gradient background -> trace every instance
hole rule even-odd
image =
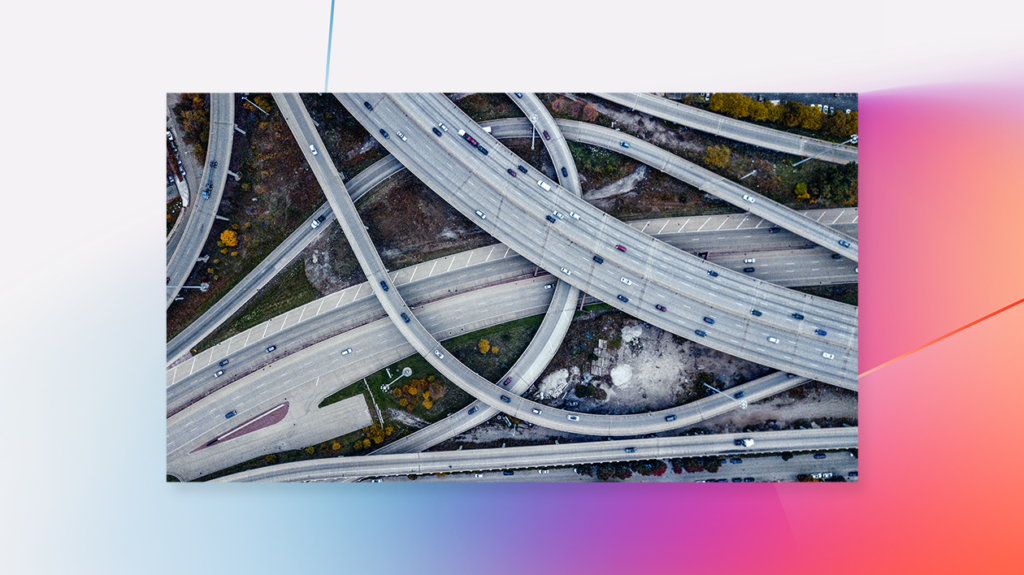
[[[2,355],[4,391],[0,558],[7,573],[396,573],[647,572],[1024,573],[1021,437],[1023,306],[1005,308],[1024,298],[1020,215],[1024,206],[1024,49],[1017,20],[1000,2],[981,0],[954,11],[920,10],[874,1],[830,8],[814,2],[732,2],[728,8],[667,6],[657,2],[561,7],[529,0],[512,4],[394,2],[335,7],[330,89],[429,90],[860,91],[861,95],[861,306],[860,483],[830,485],[169,485],[164,483],[163,270],[164,260],[162,181],[165,91],[323,90],[330,3],[182,1],[169,4],[55,2],[9,8],[0,40],[5,56],[2,235],[4,256]]]

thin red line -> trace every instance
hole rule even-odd
[[[865,372],[858,375],[858,377],[863,377],[877,370],[885,367],[895,362],[947,338],[960,332],[974,325],[1005,311],[1019,304],[1024,303],[1024,299],[1021,299],[981,318],[959,328],[930,342],[919,347]]]

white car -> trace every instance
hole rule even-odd
[[[751,203],[755,203],[755,198],[752,197],[748,195],[743,195],[743,199],[748,202]]]
[[[824,358],[829,359],[834,359],[835,355],[827,352],[823,352],[822,355]]]
[[[310,144],[309,147],[311,151],[311,152],[314,156],[318,155],[318,152],[313,144]]]
[[[534,414],[538,414],[538,415],[542,413],[541,409],[533,408],[532,411]]]
[[[625,277],[621,277],[620,280],[623,283],[627,285],[631,285],[631,281]]]
[[[559,212],[554,210],[553,215],[556,217],[561,220],[565,219],[564,218],[564,216]]]
[[[439,359],[443,359],[444,357],[444,356],[439,350],[435,350],[434,353]]]
[[[571,217],[577,220],[580,220],[580,216],[574,212],[571,212],[569,213],[570,217]]]
[[[478,473],[473,476],[476,478],[483,478],[483,474],[479,473]]]
[[[545,284],[545,289],[551,289],[553,288],[553,284],[549,283],[550,284]]]
[[[443,123],[439,123],[438,125],[441,130],[447,133],[448,129]]]
[[[568,415],[567,418],[570,421],[577,421],[579,420],[579,416],[575,415]]]
[[[567,275],[571,275],[571,273],[570,271],[563,267],[562,269],[561,267],[561,271]]]
[[[548,474],[550,470],[546,469],[541,469],[537,471],[540,474]]]
[[[751,264],[755,263],[755,259],[753,258],[747,258],[749,259],[745,259],[744,262],[746,264]]]
[[[352,351],[351,347],[342,351],[341,354],[343,356],[350,354]]]
[[[777,338],[773,337],[768,337],[768,341],[771,343],[775,344],[779,343],[779,340]]]
[[[486,215],[481,211],[480,210],[476,210],[476,215],[477,215],[482,219],[486,219]]]
[[[401,140],[406,141],[407,141],[407,137],[400,131],[397,131],[396,134]]]

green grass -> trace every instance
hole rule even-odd
[[[859,284],[843,284],[832,286],[822,286],[800,287],[790,288],[797,291],[851,305],[858,306],[858,298]]]
[[[182,200],[180,196],[175,196],[171,201],[167,202],[167,229],[166,234],[169,235],[182,211]]]
[[[278,274],[252,299],[219,328],[201,342],[196,348],[202,351],[276,316],[315,300],[320,297],[320,293],[306,278],[304,262],[300,259]]]
[[[525,117],[519,108],[504,93],[477,93],[452,102],[475,121],[480,122],[497,119],[508,118]]]
[[[528,346],[543,320],[544,315],[535,315],[490,327],[449,339],[444,342],[445,348],[468,367],[489,381],[496,382],[512,367]],[[482,339],[489,341],[492,348],[487,354],[481,354],[477,343]],[[498,353],[493,353],[493,347],[498,347]]]

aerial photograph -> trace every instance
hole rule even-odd
[[[854,93],[238,93],[167,93],[166,98],[166,482],[606,482],[762,483],[858,481],[858,96]]]

